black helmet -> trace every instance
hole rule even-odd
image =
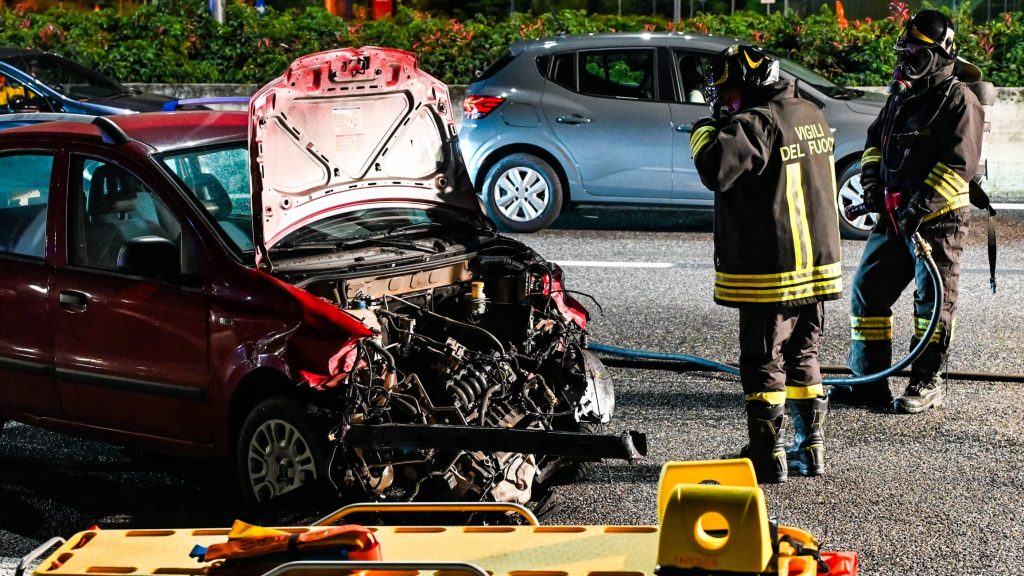
[[[721,110],[720,96],[722,89],[735,88],[744,91],[767,85],[778,80],[779,72],[779,62],[755,47],[735,44],[730,46],[712,58],[705,72],[705,81],[703,87],[704,97],[716,118]]]
[[[938,10],[922,10],[914,15],[906,24],[897,41],[897,51],[905,49],[910,45],[922,46],[936,49],[947,59],[952,59],[956,57],[955,34],[955,28],[953,22]]]

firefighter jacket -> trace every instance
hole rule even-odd
[[[714,298],[717,304],[735,307],[759,304],[794,306],[839,298],[843,288],[835,184],[834,139],[823,115],[815,105],[799,97],[794,83],[782,80],[745,95],[747,107],[721,122],[699,121],[691,135],[691,148],[699,175],[706,187],[715,192],[714,231],[716,280]]]
[[[968,183],[976,174],[981,153],[984,124],[984,112],[976,97],[967,87],[952,76],[953,69],[951,65],[938,73],[918,80],[909,92],[899,95],[890,95],[884,107],[869,129],[862,161],[862,182],[866,193],[878,198],[885,186],[900,191],[906,197],[929,211],[922,219],[923,226],[949,212],[958,211],[965,218],[970,217]]]

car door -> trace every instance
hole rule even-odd
[[[60,417],[62,413],[59,393],[53,375],[54,349],[53,332],[47,319],[47,302],[51,269],[47,260],[48,237],[47,226],[59,210],[50,206],[57,180],[55,166],[58,156],[56,150],[30,150],[0,151],[0,288],[0,317],[2,324],[0,331],[0,411],[15,415],[34,417]]]
[[[73,154],[69,158],[68,224],[61,238],[66,241],[66,265],[57,269],[49,299],[55,334],[56,373],[68,420],[117,433],[205,443],[211,440],[208,356],[208,298],[201,287],[199,262],[193,232],[165,198],[170,189],[157,187],[151,180],[144,180],[127,165],[97,156]],[[126,243],[138,237],[164,237],[179,247],[181,276],[171,279],[128,274],[118,262]]]
[[[710,110],[705,102],[701,89],[703,82],[703,71],[710,57],[707,53],[675,49],[671,51],[674,64],[675,80],[679,89],[680,98],[671,104],[672,121],[675,126],[673,145],[673,196],[693,204],[713,205],[713,193],[704,186],[697,173],[690,152],[690,138],[693,126],[699,119],[710,116]]]
[[[656,52],[654,48],[614,48],[563,53],[555,56],[551,81],[545,87],[543,106],[548,124],[558,139],[574,159],[586,192],[593,196],[666,198],[672,195],[672,134],[669,104],[658,100],[656,73]]]

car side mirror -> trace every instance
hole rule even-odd
[[[181,276],[181,254],[177,246],[168,239],[156,236],[143,236],[129,240],[123,244],[119,251],[117,259],[117,269],[122,272],[133,275],[170,280],[176,279]]]

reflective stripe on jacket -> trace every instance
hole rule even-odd
[[[968,182],[977,172],[981,151],[984,122],[984,113],[976,97],[967,86],[952,77],[953,68],[951,64],[948,69],[929,78],[920,79],[911,92],[890,96],[878,117],[869,128],[862,163],[862,185],[867,189],[889,187],[903,192],[906,198],[914,197],[925,205],[931,212],[923,218],[924,225],[950,212],[960,211],[964,218],[969,216]]]
[[[703,131],[694,143],[696,169],[705,185],[715,193],[715,301],[723,305],[778,304],[794,306],[841,297],[842,282],[834,158],[834,138],[824,116],[815,105],[799,97],[794,83],[782,80],[750,95],[756,104],[732,115],[724,125],[713,125],[714,132]]]

